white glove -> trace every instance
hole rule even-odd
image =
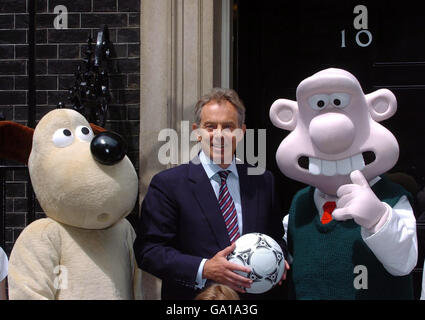
[[[368,182],[360,171],[356,170],[351,173],[350,177],[353,184],[342,185],[337,191],[338,200],[336,204],[337,208],[333,211],[332,215],[335,220],[343,220],[354,219],[355,222],[369,231],[369,232],[374,233],[386,222],[389,212],[389,207],[379,200],[370,187]]]

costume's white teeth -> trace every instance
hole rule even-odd
[[[328,176],[332,176],[336,174],[337,170],[337,162],[335,161],[322,160],[322,171],[323,175]]]
[[[341,160],[339,160],[337,162],[337,173],[341,175],[345,175],[349,174],[352,170],[351,163],[351,159],[349,158]]]
[[[321,172],[321,160],[319,159],[313,158],[309,158],[309,172],[314,175],[319,175]]]
[[[315,158],[309,158],[309,172],[313,175],[318,175],[322,174],[326,176],[342,175],[346,175],[355,170],[361,170],[365,167],[365,163],[362,154],[358,154],[352,157],[340,160],[335,161],[327,160],[322,160]]]
[[[365,163],[362,154],[358,154],[352,157],[351,158],[351,162],[352,170],[361,170],[365,167]]]

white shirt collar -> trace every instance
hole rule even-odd
[[[207,157],[203,151],[202,149],[199,155],[199,158],[201,163],[209,179],[210,179],[220,171],[224,170],[223,169],[212,161],[211,159]],[[235,158],[234,156],[232,162],[229,167],[225,169],[231,171],[237,178],[238,176],[238,172],[236,167]]]

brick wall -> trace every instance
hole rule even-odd
[[[139,65],[139,33],[140,0],[36,0],[37,9],[36,22],[36,50],[37,96],[36,119],[38,120],[45,114],[56,107],[59,101],[64,101],[67,107],[71,106],[67,99],[67,89],[71,87],[74,81],[74,73],[78,65],[82,65],[89,35],[95,40],[102,24],[108,24],[111,42],[113,46],[110,75],[110,88],[112,97],[109,108],[106,127],[123,135],[129,146],[128,156],[138,170],[139,102]],[[27,108],[28,10],[28,0],[0,0],[0,111],[6,119],[27,125]],[[26,215],[27,209],[27,172],[24,170],[6,171],[6,223],[5,234],[6,240],[5,251],[10,252],[14,242],[27,223]],[[53,22],[55,17],[54,8],[58,5],[65,5],[68,10],[68,30],[55,30]],[[37,218],[44,217],[41,208],[37,205]],[[11,162],[1,161],[0,165],[12,164]],[[136,207],[133,214],[137,212]]]

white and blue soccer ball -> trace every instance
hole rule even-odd
[[[243,272],[235,271],[241,275],[250,278],[253,282],[250,288],[246,288],[246,292],[256,294],[263,293],[274,287],[281,279],[285,269],[285,259],[281,248],[277,242],[269,236],[259,233],[250,233],[242,236],[235,241],[236,248],[227,258],[230,262],[251,268],[249,275]]]

